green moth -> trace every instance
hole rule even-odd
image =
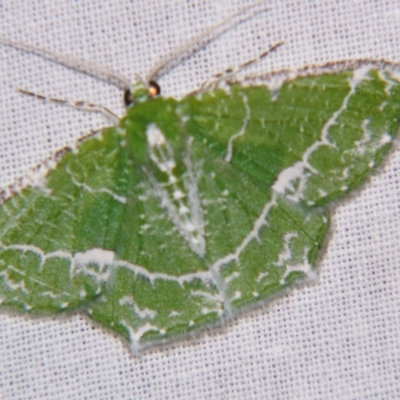
[[[388,62],[354,61],[340,62],[294,71],[282,71],[239,80],[230,77],[206,86],[180,100],[159,96],[157,86],[139,80],[126,92],[127,112],[116,124],[82,140],[76,150],[59,153],[48,166],[48,171],[29,177],[21,189],[7,188],[3,191],[0,210],[0,303],[3,308],[41,314],[79,311],[123,337],[135,351],[154,343],[159,343],[222,321],[242,310],[272,298],[297,284],[314,277],[318,260],[327,238],[332,204],[360,186],[382,162],[400,131],[400,91],[399,66]]]

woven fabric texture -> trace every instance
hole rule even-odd
[[[195,338],[179,341],[134,357],[120,340],[78,314],[61,318],[36,318],[0,313],[0,398],[5,400],[30,399],[319,399],[399,399],[400,394],[400,148],[398,144],[383,167],[358,193],[335,209],[330,244],[319,268],[319,278],[314,284],[298,289],[266,306],[240,316],[222,328],[209,330]],[[263,52],[270,44],[284,39],[286,43],[278,51],[246,72],[253,73],[345,59],[370,58],[400,61],[400,1],[285,1],[266,1],[267,9],[228,31],[159,80],[164,95],[178,97],[198,88],[203,81],[227,67],[239,65]],[[186,2],[178,1],[126,1],[100,2],[3,0],[0,5],[0,35],[113,68],[134,79],[135,72],[143,77],[160,58],[187,40],[248,5],[251,1]],[[102,117],[38,101],[15,92],[18,87],[62,98],[91,100],[123,115],[121,93],[113,87],[26,53],[0,45],[0,187],[6,186],[57,150],[93,129],[107,124]]]

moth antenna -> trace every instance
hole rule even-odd
[[[119,73],[105,67],[98,67],[87,61],[75,58],[65,55],[58,54],[53,52],[20,42],[11,40],[0,36],[0,42],[4,45],[9,46],[16,49],[25,51],[39,56],[50,61],[68,68],[85,74],[113,85],[123,90],[130,87],[131,83],[130,79]]]
[[[68,101],[68,100],[52,97],[47,96],[29,91],[24,89],[19,88],[15,90],[20,93],[34,97],[42,101],[69,107],[82,111],[93,112],[98,113],[102,115],[114,125],[118,125],[119,117],[107,108],[101,105],[96,104],[82,100]]]
[[[190,39],[181,46],[175,51],[162,58],[150,71],[146,78],[146,82],[157,81],[162,76],[176,67],[179,63],[188,58],[206,46],[210,42],[214,40],[235,26],[253,17],[258,10],[258,6],[265,2],[265,0],[261,0],[253,4],[242,9],[238,12],[230,16],[221,22],[211,27],[205,32]],[[265,11],[269,9],[264,5],[260,11]]]
[[[154,67],[150,71],[146,79],[146,82],[154,81],[158,78],[164,75],[175,67],[182,61],[206,46],[210,42],[218,37],[228,30],[252,17],[256,14],[258,5],[259,6],[266,1],[261,0],[254,4],[249,6],[230,16],[221,22],[213,26],[203,33],[190,39],[175,51],[165,57]],[[87,61],[70,56],[56,53],[25,43],[8,39],[0,36],[0,43],[13,48],[31,53],[55,63],[78,72],[80,72],[113,85],[123,90],[125,90],[131,87],[131,80],[120,73],[109,68],[97,66]],[[262,11],[269,10],[263,6]],[[139,76],[139,81],[143,81]]]
[[[231,78],[236,76],[236,75],[250,66],[255,64],[259,62],[274,51],[285,43],[284,41],[279,41],[271,46],[257,57],[253,59],[247,61],[239,65],[235,68],[229,68],[223,71],[216,74],[210,79],[205,81],[200,87],[200,91],[204,91],[212,89],[217,87],[222,81],[226,81]]]

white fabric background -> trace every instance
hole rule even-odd
[[[79,315],[57,318],[38,318],[0,313],[0,399],[15,399],[399,399],[400,393],[400,149],[398,144],[384,167],[352,199],[338,206],[334,215],[331,242],[320,267],[319,279],[315,284],[299,289],[263,308],[240,316],[222,329],[213,329],[197,337],[145,352],[140,358],[134,358],[120,340]],[[311,63],[363,57],[384,58],[400,61],[400,1],[360,1],[338,0],[333,1],[268,1],[269,9],[230,31],[174,70],[160,81],[164,95],[182,96],[216,72],[255,57],[275,41],[286,39],[285,46],[250,71],[259,71],[300,66]],[[217,2],[143,1],[84,2],[44,0],[34,2],[2,0],[0,4],[0,35],[109,66],[133,78],[135,71],[143,76],[160,57],[178,46],[188,37],[199,33],[249,3],[245,0]],[[42,103],[13,91],[17,86],[62,98],[92,100],[123,114],[120,92],[112,87],[38,58],[0,45],[0,187],[4,186],[72,140],[106,123],[101,117]]]

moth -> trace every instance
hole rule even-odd
[[[253,60],[214,76],[194,92],[179,100],[162,96],[158,79],[188,52],[193,52],[237,21],[232,17],[156,65],[144,80],[138,79],[133,84],[121,74],[3,38],[1,43],[31,52],[113,83],[122,89],[127,110],[122,119],[101,105],[84,102],[65,102],[26,91],[30,95],[105,115],[113,124],[80,140],[75,148],[60,152],[32,174],[1,192],[0,221],[0,300],[3,308],[41,314],[78,311],[124,338],[134,351],[193,332],[231,317],[240,311],[274,298],[297,284],[315,278],[317,264],[327,240],[332,204],[358,188],[383,161],[399,132],[400,118],[400,94],[399,65],[389,61],[359,60],[335,62],[293,70],[285,70],[239,79],[236,74],[257,60]],[[280,48],[280,41],[259,56],[259,60]]]

